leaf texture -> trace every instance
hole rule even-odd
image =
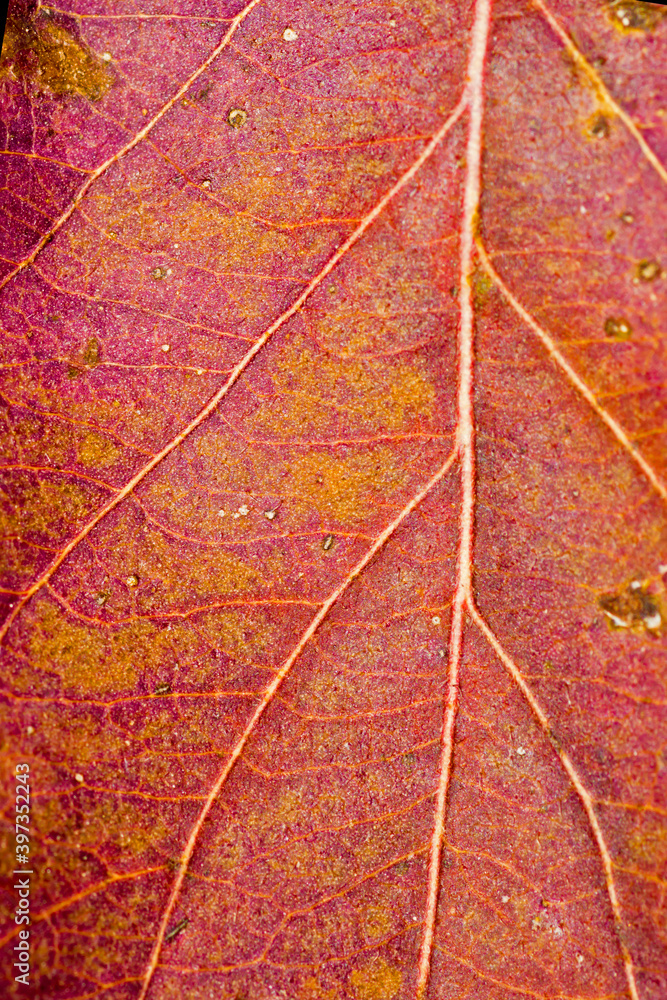
[[[6,872],[14,868],[14,770],[19,761],[31,765],[31,996],[52,1000],[660,1000],[667,995],[667,658],[666,654],[667,350],[664,330],[667,22],[661,5],[615,0],[409,0],[280,2],[225,0],[65,0],[53,7],[13,0],[0,67],[4,135],[0,266],[2,342],[3,710]],[[28,995],[13,976],[16,892],[6,881],[2,941],[8,998]]]

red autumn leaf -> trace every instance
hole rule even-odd
[[[667,24],[662,6],[619,0],[404,0],[301,2],[67,0],[53,9],[13,0],[1,64],[5,136],[2,249],[3,411],[5,872],[29,870],[4,881],[4,971],[7,997],[218,1000],[659,1000],[667,995],[666,527],[667,362],[664,329],[665,80]],[[29,775],[29,835],[16,836],[25,798]],[[29,992],[18,976],[27,955]]]

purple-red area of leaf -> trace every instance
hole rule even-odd
[[[302,2],[63,0],[53,6],[13,0],[0,65],[2,152],[0,282],[2,338],[2,703],[4,815],[3,956],[6,996],[59,1000],[663,1000],[667,994],[667,559],[666,118],[667,19],[662,5],[620,0],[402,0]],[[29,764],[31,814],[30,987],[15,982],[15,766]]]

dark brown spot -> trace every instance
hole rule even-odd
[[[195,95],[195,99],[199,102],[203,102],[210,94],[214,87],[213,83],[209,81],[202,89],[199,93]]]
[[[61,17],[56,20],[31,13],[26,15],[25,9],[8,19],[2,52],[0,75],[18,78],[41,92],[48,91],[56,95],[84,97],[91,101],[99,101],[112,85],[112,78],[108,69],[78,37],[74,23]]]
[[[608,0],[612,20],[616,26],[622,30],[631,31],[651,31],[665,15],[665,11],[659,9],[657,4],[642,2],[638,0]]]
[[[100,362],[100,346],[98,340],[94,337],[89,339],[83,354],[83,361],[86,366],[91,367],[95,367]]]
[[[244,110],[235,108],[229,111],[227,119],[228,123],[232,128],[239,129],[247,122],[247,114]]]
[[[641,281],[648,282],[653,280],[660,276],[662,272],[660,263],[654,259],[649,260],[647,259],[639,262],[637,266],[637,276]]]
[[[558,737],[554,734],[552,730],[549,730],[547,734],[549,740],[552,745],[557,752],[560,752],[561,748],[561,742]]]
[[[185,917],[174,926],[165,936],[165,941],[170,941],[183,931],[187,927],[189,923],[189,919]]]
[[[625,340],[630,338],[632,334],[632,328],[629,322],[624,317],[610,317],[605,320],[604,327],[605,334],[610,337],[621,340]]]
[[[603,115],[598,115],[592,124],[590,131],[593,136],[597,138],[604,138],[608,137],[610,129],[608,119]]]
[[[646,631],[655,635],[661,631],[664,615],[656,594],[651,594],[645,582],[635,579],[618,592],[602,595],[599,599],[598,604],[608,620],[609,627],[614,630]]]

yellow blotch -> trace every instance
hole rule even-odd
[[[299,786],[284,787],[268,800],[263,801],[249,812],[246,827],[247,831],[258,838],[264,845],[282,844],[285,829],[296,829],[303,823],[305,803],[302,790]],[[329,802],[327,808],[320,810],[315,802],[313,809],[309,800],[308,805],[310,818],[317,825],[318,819],[329,823],[336,814],[341,805]],[[304,860],[309,851],[308,847],[296,847],[289,852],[289,868],[293,873],[293,862]]]
[[[413,325],[407,317],[395,317],[383,316],[381,309],[373,308],[374,304],[361,310],[356,306],[343,301],[339,303],[333,298],[326,311],[311,315],[313,330],[319,342],[326,348],[337,352],[344,358],[350,357],[363,351],[370,351],[384,346],[391,338],[396,345],[407,341]]]
[[[38,573],[42,559],[41,552],[36,548],[23,546],[17,538],[12,539],[2,538],[2,564],[5,580],[13,579],[24,581],[23,586],[29,585]]]
[[[261,214],[267,219],[268,206],[275,206],[276,212],[271,212],[270,218],[291,218],[294,222],[295,216],[299,215],[299,205],[301,200],[298,193],[293,191],[293,178],[290,171],[282,171],[276,174],[272,159],[266,156],[256,156],[250,153],[242,162],[232,176],[220,181],[219,187],[216,185],[216,193],[231,201],[236,207],[252,214]],[[288,212],[283,210],[289,205]],[[279,206],[284,207],[281,212]]]
[[[78,766],[93,762],[101,762],[116,757],[123,748],[122,735],[97,714],[79,707],[74,715],[63,711],[62,707],[48,706],[42,709],[39,725],[39,735],[48,743],[49,759],[55,759],[69,761]]]
[[[278,635],[275,627],[260,609],[249,611],[241,609],[227,609],[212,611],[201,616],[198,620],[198,631],[215,649],[224,653],[233,658],[251,659],[255,660],[263,654],[274,649]]]
[[[365,177],[379,178],[384,176],[391,171],[391,163],[366,152],[353,153],[349,160],[352,170],[358,178]]]
[[[93,417],[99,428],[107,424],[114,425],[118,423],[120,403],[117,399],[96,398],[93,411],[90,401],[75,399],[75,388],[67,382],[60,386],[58,393],[54,393],[44,381],[42,373],[36,368],[26,367],[18,367],[7,373],[7,391],[13,398],[30,406],[45,409],[47,420],[51,413],[62,414],[70,420],[79,420],[89,423]],[[60,432],[53,429],[53,433],[74,436],[79,432],[79,428],[73,428],[68,425]],[[26,416],[20,419],[29,427],[31,420],[36,427],[41,418],[34,415]],[[52,430],[57,422],[51,421],[48,430]],[[90,428],[82,426],[81,432],[86,434]]]
[[[312,913],[297,917],[288,927],[285,935],[283,947],[287,950],[298,949],[298,953],[308,955],[331,954],[332,943],[335,939],[339,947],[339,955],[351,952],[357,939],[355,918],[340,900],[336,900],[331,907],[318,908],[315,920]]]
[[[269,802],[264,802],[249,814],[248,826],[267,834],[272,833],[277,837],[282,837],[282,827],[291,827],[299,823],[303,812],[303,804],[301,792],[298,788],[286,788]]]
[[[480,309],[484,307],[494,287],[493,282],[486,272],[480,267],[475,269],[472,278],[472,286],[474,302],[477,308]]]
[[[71,529],[76,528],[90,509],[93,503],[84,490],[74,483],[68,483],[45,481],[39,484],[31,483],[20,483],[15,479],[13,489],[14,507],[5,509],[0,516],[0,533],[5,536],[15,534],[25,538],[25,534],[37,532],[48,534],[61,533],[63,525],[69,525]]]
[[[320,794],[310,810],[310,814],[314,827],[325,826],[332,822],[332,818],[340,816],[342,814],[344,803],[341,796],[332,792]],[[333,758],[338,747],[338,743],[332,748],[331,757]],[[316,751],[323,749],[322,744],[316,748]]]
[[[250,638],[250,632],[253,628],[254,622],[248,622],[245,613],[225,610],[213,612],[203,617],[199,622],[200,630],[217,650],[221,650],[232,656],[247,655],[255,644]]]
[[[18,16],[8,20],[2,53],[1,75],[28,80],[40,91],[49,91],[57,95],[80,96],[92,101],[99,101],[111,87],[112,77],[108,69],[83,42],[79,41],[63,26],[44,18],[38,19]]]
[[[109,635],[91,626],[72,621],[58,608],[44,601],[39,604],[31,625],[28,643],[33,663],[38,669],[59,674],[65,687],[86,694],[108,692],[132,687],[136,679],[136,670],[132,659],[113,655]]]
[[[81,439],[77,442],[78,448],[77,458],[82,465],[91,469],[100,469],[107,468],[115,464],[122,454],[121,448],[111,440],[102,434],[92,430],[87,430],[86,434],[80,435]]]
[[[433,28],[445,19],[449,20],[453,17],[448,5],[444,5],[437,0],[398,0],[392,7],[393,12],[392,17],[400,24],[403,18],[407,19],[409,24],[416,17],[425,27]]]
[[[140,939],[145,926],[144,905],[157,911],[162,901],[160,883],[149,878],[138,877],[136,880],[124,879],[117,885],[112,885],[95,894],[73,902],[61,912],[61,921],[65,927],[75,931],[85,927],[103,937],[110,937],[117,940],[120,935],[136,934],[136,939]],[[118,896],[122,892],[123,906],[117,906]],[[53,865],[51,850],[48,861]]]
[[[28,414],[18,419],[14,425],[14,438],[25,464],[34,465],[50,464],[55,469],[66,467],[72,463],[78,461],[88,468],[106,468],[114,464],[121,455],[121,448],[113,441],[100,432],[88,427],[73,426],[59,421]],[[65,490],[70,491],[69,485]]]
[[[393,166],[392,155],[388,153],[386,161],[365,153],[355,152],[348,154],[336,153],[335,158],[315,158],[304,167],[308,180],[308,198],[309,214],[318,216],[341,217],[341,206],[349,206],[347,215],[353,205],[357,211],[368,210],[391,185],[391,180],[381,180],[391,173]],[[361,134],[359,138],[352,134],[349,141],[366,141],[363,133],[366,128],[373,130],[372,118],[364,117],[363,124],[354,120],[344,123],[344,131],[355,133],[359,130]],[[326,140],[321,137],[320,143]]]
[[[294,498],[290,508],[296,516],[307,514],[310,507],[315,507],[324,520],[335,520],[344,524],[353,524],[368,519],[379,496],[389,496],[404,483],[406,477],[389,448],[383,447],[347,458],[341,458],[326,452],[313,452],[303,455],[292,463],[283,489]]]
[[[217,488],[280,494],[284,499],[280,512],[281,524],[294,526],[316,509],[322,517],[353,525],[368,518],[372,504],[401,487],[407,477],[400,461],[387,446],[374,447],[349,455],[342,455],[325,451],[314,451],[299,455],[290,462],[272,461],[269,465],[263,452],[253,456],[250,447],[241,460],[211,436],[198,444],[198,451],[212,485]],[[268,578],[283,578],[293,573],[293,566],[286,564],[277,549],[273,554],[265,555],[262,562],[262,574]],[[231,521],[227,516],[224,521],[225,528],[235,534],[252,530],[257,521],[250,517]]]
[[[282,871],[287,878],[293,878],[297,870],[300,877],[311,878],[325,884],[339,884],[353,877],[354,873],[350,857],[343,858],[331,853],[314,843],[307,843],[296,841],[280,852],[279,859],[271,862],[272,871]],[[332,816],[340,815],[340,801],[335,801],[335,810],[320,814],[313,825],[317,826],[318,822],[331,823]]]
[[[211,713],[211,701],[206,697],[201,703],[188,699],[179,700],[176,695],[177,710],[167,708],[152,712],[141,729],[137,730],[137,735],[144,739],[158,739],[167,738],[170,751],[182,750],[189,753],[199,749],[206,749],[213,743],[218,750],[221,746],[220,726],[224,724],[227,739],[232,739],[234,727],[233,721],[222,723]],[[155,770],[147,764],[155,778],[170,778],[173,785],[174,761],[162,761],[158,758],[155,763]],[[198,765],[193,763],[191,770],[194,777],[197,773]],[[161,701],[156,701],[156,705],[169,703],[168,698]],[[142,774],[146,773],[142,767]]]
[[[114,797],[103,797],[89,813],[90,842],[98,845],[107,841],[117,844],[124,851],[125,856],[136,857],[149,847],[156,847],[163,842],[167,834],[167,829],[160,817],[153,812],[149,812],[144,805]]]
[[[245,831],[238,825],[233,823],[228,820],[215,835],[214,847],[213,849],[216,867],[221,873],[232,872],[236,870],[242,865],[246,851],[245,846]]]
[[[364,831],[363,837],[359,837],[354,846],[354,852],[357,864],[362,869],[370,868],[381,864],[386,857],[387,847],[387,830],[383,825],[373,824]],[[385,798],[385,792],[376,779],[368,782],[369,787],[379,788],[381,797]]]
[[[327,989],[322,986],[314,976],[309,976],[304,980],[299,989],[297,996],[297,1000],[338,1000],[340,994],[337,988]]]
[[[380,939],[388,934],[392,927],[392,921],[390,915],[386,906],[367,905],[361,912],[362,925],[366,937],[372,940]]]
[[[319,714],[342,714],[350,710],[350,705],[356,705],[358,697],[358,679],[338,672],[334,675],[326,672],[316,672],[307,686],[300,693],[300,700],[303,705],[308,705],[310,711]]]
[[[160,984],[160,994],[161,1000],[211,1000],[211,986],[204,983],[190,985],[183,981],[180,976],[170,978],[164,978]],[[221,987],[216,984],[214,1000],[247,1000],[243,990],[232,987],[228,989]]]
[[[192,562],[179,566],[174,564],[171,574],[164,581],[166,598],[179,604],[190,601],[194,598],[204,598],[219,594],[228,595],[246,593],[261,582],[261,575],[250,565],[235,556],[223,551],[212,552],[208,551],[196,555]],[[177,572],[180,568],[182,575]]]
[[[234,216],[221,223],[217,235],[219,250],[213,264],[220,270],[237,270],[250,265],[256,268],[269,268],[274,258],[293,249],[293,241],[290,234],[261,224],[242,216]]]
[[[111,196],[102,192],[94,199],[95,214],[126,248],[159,251],[177,242],[182,252],[193,246],[201,260],[202,253],[209,267],[218,270],[248,269],[252,265],[268,267],[274,255],[283,254],[292,248],[292,238],[290,234],[244,215],[222,210],[218,204],[189,190],[173,195],[160,197],[162,187],[153,184],[134,190],[120,190]],[[262,186],[249,210],[257,212],[262,208],[265,216],[271,193],[271,182],[256,178],[250,183]],[[84,242],[69,247],[77,256],[88,252],[90,235],[82,230],[78,236],[72,237]],[[241,183],[237,176],[234,182],[237,192]]]
[[[139,675],[154,674],[159,667],[164,667],[191,652],[193,647],[193,639],[191,631],[187,626],[177,622],[171,624],[170,629],[158,628],[148,621],[137,621],[114,629],[110,637],[110,660],[118,665],[116,669],[133,669]]]
[[[180,784],[179,763],[174,761],[173,757],[166,757],[154,755],[144,757],[138,764],[133,766],[133,771],[144,788],[152,789],[153,794],[177,795]],[[170,725],[165,725],[163,732],[157,735],[166,737],[169,743],[167,752],[171,755],[175,753],[176,749],[170,738],[173,733],[175,718],[172,714]],[[138,735],[144,738],[152,738],[154,733],[142,730]],[[151,754],[159,754],[161,749],[151,746]],[[197,773],[196,767],[193,771],[188,769],[190,775],[196,777]]]
[[[60,832],[66,836],[59,844],[60,852],[51,862],[53,866],[73,873],[80,872],[81,864],[78,854],[79,850],[103,851],[103,845],[111,843],[122,849],[126,856],[135,858],[149,847],[157,847],[163,843],[167,834],[167,828],[156,811],[147,809],[144,802],[100,792],[93,803],[86,806],[85,818],[69,807],[64,809],[61,797],[44,801],[40,806],[38,821],[41,829]]]
[[[384,242],[364,252],[363,266],[341,286],[335,276],[325,282],[326,294],[313,305],[306,305],[305,310],[317,340],[327,349],[346,358],[364,351],[377,352],[411,346],[419,339],[425,312],[442,308],[441,296],[434,284],[430,263],[417,254],[394,247]]]
[[[101,629],[68,620],[58,608],[44,602],[38,605],[38,611],[30,641],[35,657],[34,664],[48,672],[55,671],[61,675],[65,687],[73,687],[82,692],[92,694],[132,688],[138,676],[155,674],[158,668],[177,661],[193,651],[193,635],[186,625],[175,623],[168,629],[159,629],[149,622],[138,621],[115,628]],[[28,673],[25,677],[17,676],[17,682],[21,690],[29,689],[35,678]]]
[[[201,249],[202,241],[208,241],[211,250],[210,265],[220,271],[241,269],[250,266],[269,267],[274,257],[290,250],[292,242],[291,236],[283,231],[263,224],[243,215],[229,215],[203,201],[192,204],[186,213],[170,215],[174,236],[185,244],[191,243]],[[160,225],[164,220],[158,216]]]
[[[186,549],[181,540],[167,538],[155,531],[146,530],[138,533],[129,522],[120,522],[115,531],[117,542],[110,540],[110,566],[114,575],[123,580],[136,576],[139,581],[139,593],[143,608],[160,611],[173,607],[192,607],[193,603],[205,601],[216,596],[245,593],[261,583],[262,576],[254,567],[222,549]],[[150,588],[141,589],[142,583],[150,583]]]
[[[384,958],[380,958],[371,965],[359,970],[354,970],[350,975],[350,984],[357,1000],[392,1000],[399,992],[402,982],[402,974],[398,968],[389,965]]]
[[[174,712],[166,708],[159,711],[153,711],[144,724],[136,733],[137,737],[144,739],[153,739],[163,737],[172,733],[174,729],[175,721]],[[167,772],[159,771],[162,777]],[[161,762],[157,761],[158,767],[161,767]]]
[[[59,943],[59,959],[69,968],[76,968],[79,975],[95,980],[102,980],[105,975],[109,975],[109,969],[119,968],[123,961],[119,955],[117,939],[113,938],[96,937],[93,945],[88,935],[83,936],[75,933],[60,935],[62,939]],[[121,932],[126,928],[116,927],[116,933]],[[46,954],[43,959],[48,963]]]
[[[336,103],[335,113],[323,114],[323,107],[318,101],[310,104],[295,102],[290,106],[286,106],[281,115],[282,125],[291,146],[319,146],[331,142],[339,146],[344,143],[353,142],[364,142],[377,138],[378,119],[371,105],[366,105],[358,100],[347,102],[343,100]],[[373,73],[370,79],[363,80],[363,71],[351,65],[348,70],[350,82],[357,92],[365,87],[370,93],[377,84],[377,79]],[[337,160],[340,160],[340,154],[337,150]]]
[[[418,417],[421,426],[434,410],[435,388],[421,359],[411,361],[386,359],[349,360],[318,354],[304,341],[296,339],[282,348],[275,361],[273,380],[281,405],[268,407],[258,411],[255,421],[259,429],[284,437],[323,433],[334,419],[342,415],[357,428],[373,433],[404,431]]]
[[[648,866],[652,869],[662,870],[667,862],[667,828],[654,825],[635,831],[629,839],[628,846],[633,861],[644,869]]]

